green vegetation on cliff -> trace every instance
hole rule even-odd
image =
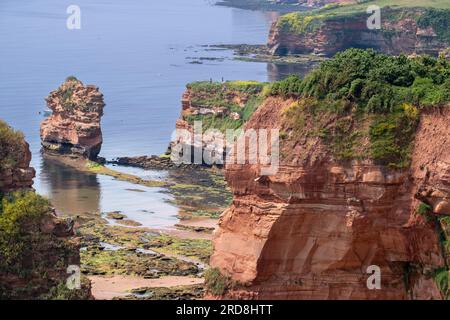
[[[215,296],[223,296],[228,290],[234,286],[233,280],[228,276],[223,275],[218,268],[210,268],[205,273],[205,284],[208,291]]]
[[[284,31],[296,34],[302,34],[315,31],[326,21],[333,20],[346,20],[361,16],[368,17],[369,15],[366,11],[370,5],[376,5],[382,8],[382,19],[394,22],[407,17],[416,20],[421,28],[433,27],[441,40],[446,41],[450,41],[449,26],[450,2],[445,0],[424,0],[418,1],[402,0],[393,2],[386,0],[375,0],[373,1],[360,1],[356,4],[344,5],[335,4],[326,6],[320,9],[304,12],[297,12],[289,13],[280,17],[277,23],[279,28]]]
[[[199,81],[201,82],[194,82],[187,85],[187,89],[189,89],[195,94],[201,95],[204,94],[208,97],[204,99],[194,99],[192,103],[210,106],[228,106],[229,102],[227,101],[227,97],[230,92],[237,92],[245,94],[257,94],[262,91],[266,84],[261,82],[253,81],[228,81],[223,83],[219,82]]]
[[[195,121],[202,121],[203,129],[205,131],[209,129],[216,129],[225,132],[226,129],[239,129],[250,117],[262,101],[267,84],[255,81],[230,81],[222,83],[218,82],[195,82],[187,85],[187,89],[192,92],[191,104],[203,108],[222,108],[225,110],[218,114],[194,114],[186,115],[185,120],[192,125]],[[238,117],[231,117],[232,113]]]
[[[424,108],[445,106],[450,101],[450,64],[444,58],[436,59],[424,56],[409,60],[406,56],[395,57],[377,53],[372,50],[349,49],[324,62],[303,79],[293,76],[272,84],[271,94],[295,99],[300,101],[284,111],[287,121],[293,131],[299,132],[304,125],[305,116],[316,117],[314,121],[316,134],[329,144],[337,160],[372,159],[381,164],[401,169],[409,165],[410,148],[418,121],[420,112]],[[335,121],[324,121],[333,117]]]
[[[353,103],[361,109],[373,113],[381,113],[392,112],[406,102],[421,107],[444,104],[450,99],[450,64],[444,59],[436,59],[426,56],[422,56],[415,59],[409,59],[405,56],[396,57],[377,53],[372,50],[349,49],[322,63],[319,68],[313,71],[302,80],[295,76],[291,76],[284,80],[273,84],[270,92],[277,95],[301,97],[312,97],[334,104],[338,101]]]
[[[450,42],[450,10],[434,9],[427,9],[423,15],[418,18],[418,25],[423,28],[432,27],[436,32],[439,38],[444,41]]]
[[[433,221],[435,219],[436,226],[440,233],[439,236],[443,252],[443,256],[447,257],[447,261],[448,263],[448,257],[450,257],[450,216],[445,216],[437,217],[432,213],[431,213]],[[434,280],[438,287],[441,292],[443,298],[450,301],[450,266],[447,264],[445,267],[435,270],[433,276]]]
[[[32,254],[33,234],[29,232],[29,227],[38,231],[40,222],[43,217],[49,210],[49,204],[46,200],[32,192],[18,192],[12,194],[3,196],[1,200],[0,213],[0,270],[12,272],[23,272],[23,267],[24,259]]]
[[[19,160],[20,161],[23,157],[23,144],[24,138],[22,133],[13,129],[4,122],[0,120],[0,171],[13,168]]]
[[[51,229],[45,232],[46,228],[55,228],[49,202],[45,199],[31,191],[20,191],[13,193],[0,195],[0,299],[45,299],[49,298],[62,299],[90,299],[90,285],[85,281],[82,289],[78,290],[63,289],[67,275],[66,270],[68,265],[72,263],[78,263],[78,247],[65,239],[58,238]]]

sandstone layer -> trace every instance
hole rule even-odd
[[[450,109],[437,109],[424,112],[417,131],[411,169],[395,170],[366,161],[335,162],[319,138],[309,137],[302,141],[290,141],[281,144],[282,161],[277,175],[261,178],[259,165],[226,165],[226,178],[235,196],[232,205],[222,216],[214,237],[214,252],[211,259],[211,265],[234,283],[220,298],[256,299],[442,299],[441,294],[433,280],[433,271],[446,265],[446,254],[439,240],[437,219],[427,219],[418,213],[418,205],[423,202],[432,206],[433,216],[450,215],[449,201],[450,197],[450,138],[447,124],[450,120]],[[267,129],[283,127],[281,111],[293,102],[279,98],[268,98],[247,124],[246,128],[263,128]],[[369,266],[378,266],[381,271],[381,290],[370,290],[367,284]]]
[[[423,14],[424,9],[404,9],[405,14],[399,14],[403,10],[392,10],[384,7],[381,11],[381,26],[369,30],[367,22],[370,15],[364,12],[346,16],[332,15],[326,18],[317,17],[312,19],[309,26],[305,26],[303,31],[296,31],[280,22],[283,18],[272,25],[269,35],[268,45],[271,52],[276,55],[297,54],[315,54],[327,56],[332,56],[338,52],[351,48],[360,48],[364,49],[371,48],[383,53],[397,55],[402,54],[429,54],[436,57],[439,51],[449,46],[449,42],[439,37],[436,30],[431,27],[419,27],[417,17]]]
[[[82,82],[72,77],[67,79],[58,89],[50,93],[46,100],[48,106],[52,111],[52,115],[41,123],[41,140],[44,150],[53,153],[65,154],[88,158],[88,159],[95,160],[100,152],[102,143],[102,133],[100,125],[100,121],[103,114],[104,103],[102,95],[97,87],[90,85],[85,86]]]
[[[30,167],[31,154],[28,143],[22,138],[15,147],[16,151],[18,154],[17,158],[11,166],[0,167],[0,193],[5,193],[13,191],[20,189],[31,189],[33,184],[33,179],[35,176],[35,172],[34,168]]]

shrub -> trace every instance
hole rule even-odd
[[[448,300],[449,298],[450,300],[450,280],[449,273],[450,271],[446,268],[441,268],[437,270],[436,270],[434,274],[434,279],[444,299]]]
[[[410,159],[411,145],[417,124],[418,120],[418,117],[411,117],[411,112],[407,113],[402,109],[387,115],[380,115],[376,117],[369,130],[369,134],[371,145],[371,158],[375,161],[393,168],[403,168],[409,165]]]
[[[422,202],[419,206],[417,211],[420,215],[425,216],[429,214],[432,209],[432,207],[431,206],[427,204]]]
[[[307,113],[315,115],[319,111],[335,119],[335,126],[318,121],[315,130],[322,139],[330,145],[330,149],[337,160],[368,158],[380,164],[396,168],[403,168],[409,165],[413,139],[422,109],[433,106],[443,106],[450,101],[450,64],[443,58],[436,59],[426,56],[411,59],[404,56],[396,57],[377,53],[373,50],[349,49],[324,62],[303,79],[293,75],[272,84],[270,94],[309,102],[302,108],[290,108],[285,120],[292,129],[301,129]],[[350,117],[354,123],[368,121],[369,129],[356,125],[349,129],[338,126],[340,117]],[[360,142],[364,142],[370,140],[369,151],[365,146],[356,146]],[[360,150],[354,154],[353,149]]]
[[[0,209],[0,270],[22,270],[22,260],[33,253],[32,238],[33,230],[38,232],[41,219],[49,212],[49,204],[47,200],[31,191],[21,191],[3,196]]]
[[[90,282],[86,277],[82,276],[81,279],[81,289],[69,289],[65,281],[60,282],[59,284],[51,288],[50,292],[40,297],[45,300],[89,300],[92,298],[90,292],[90,286],[91,286]]]
[[[218,268],[210,268],[205,273],[205,281],[206,287],[213,295],[217,296],[221,296],[225,294],[233,285],[231,278],[222,274]]]
[[[314,15],[310,15],[299,12],[295,12],[293,13],[289,13],[280,17],[277,23],[279,28],[286,32],[297,34],[303,34],[307,32],[311,32],[317,29],[321,24],[321,19],[326,16],[316,14]]]
[[[4,122],[0,120],[0,171],[12,168],[16,165],[18,161],[24,157],[24,152],[23,145],[24,137],[22,133],[13,129]]]
[[[373,50],[349,49],[336,55],[333,59],[324,62],[316,69],[311,72],[302,80],[296,76],[291,76],[272,85],[271,94],[287,97],[313,97],[330,101],[341,99],[354,103],[363,109],[373,113],[386,113],[391,112],[405,103],[411,103],[421,106],[426,106],[446,103],[450,98],[450,64],[444,59],[436,59],[426,56],[415,59],[409,59],[405,56],[396,57],[377,53]]]
[[[78,81],[76,82],[80,81],[74,76],[68,76],[65,80],[66,82],[73,81]]]
[[[432,27],[440,39],[440,40],[450,42],[450,10],[430,8],[425,11],[425,13],[419,17],[417,21],[418,25],[422,28]]]
[[[250,94],[259,94],[267,84],[255,81],[228,81],[230,82],[225,82],[225,87],[230,90],[234,90]]]

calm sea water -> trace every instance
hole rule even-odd
[[[186,83],[199,80],[243,79],[265,81],[279,77],[276,66],[264,63],[233,61],[231,51],[209,51],[202,45],[219,44],[261,44],[266,42],[269,28],[277,14],[242,10],[213,6],[211,1],[199,0],[19,0],[1,0],[0,5],[0,117],[25,134],[33,153],[33,165],[38,171],[35,183],[37,191],[51,198],[59,212],[68,213],[95,211],[122,210],[137,214],[146,210],[164,217],[173,217],[177,209],[167,204],[157,190],[149,190],[145,193],[125,192],[131,186],[106,177],[86,175],[44,160],[40,156],[39,126],[45,106],[44,98],[70,75],[74,75],[85,83],[99,86],[105,97],[106,107],[102,123],[104,142],[101,155],[109,159],[120,156],[159,154],[165,151],[180,110],[180,99]],[[72,4],[80,5],[82,17],[81,31],[66,29],[67,7]],[[200,64],[191,64],[192,59],[202,57],[222,58]]]

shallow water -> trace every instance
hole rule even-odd
[[[106,107],[102,123],[104,142],[101,155],[109,159],[121,156],[160,154],[165,151],[180,110],[180,98],[186,83],[197,80],[250,79],[261,81],[273,80],[293,70],[271,64],[235,61],[230,51],[208,51],[202,46],[213,44],[265,43],[271,22],[276,18],[276,13],[265,13],[213,6],[208,0],[163,0],[159,1],[137,0],[76,0],[82,12],[82,30],[70,30],[66,29],[66,9],[74,0],[1,0],[0,7],[0,117],[25,134],[33,153],[33,165],[37,170],[35,185],[38,192],[49,197],[58,211],[62,213],[122,211],[138,222],[155,227],[162,227],[176,223],[177,208],[167,203],[167,195],[161,194],[159,189],[140,187],[105,176],[85,174],[42,159],[40,154],[39,125],[43,118],[42,112],[45,108],[44,98],[70,75],[75,75],[85,83],[99,86],[105,97]],[[189,63],[196,57],[209,57],[224,58],[197,64]],[[164,177],[164,173],[138,172],[147,175]],[[131,189],[140,189],[146,192],[136,192]]]

